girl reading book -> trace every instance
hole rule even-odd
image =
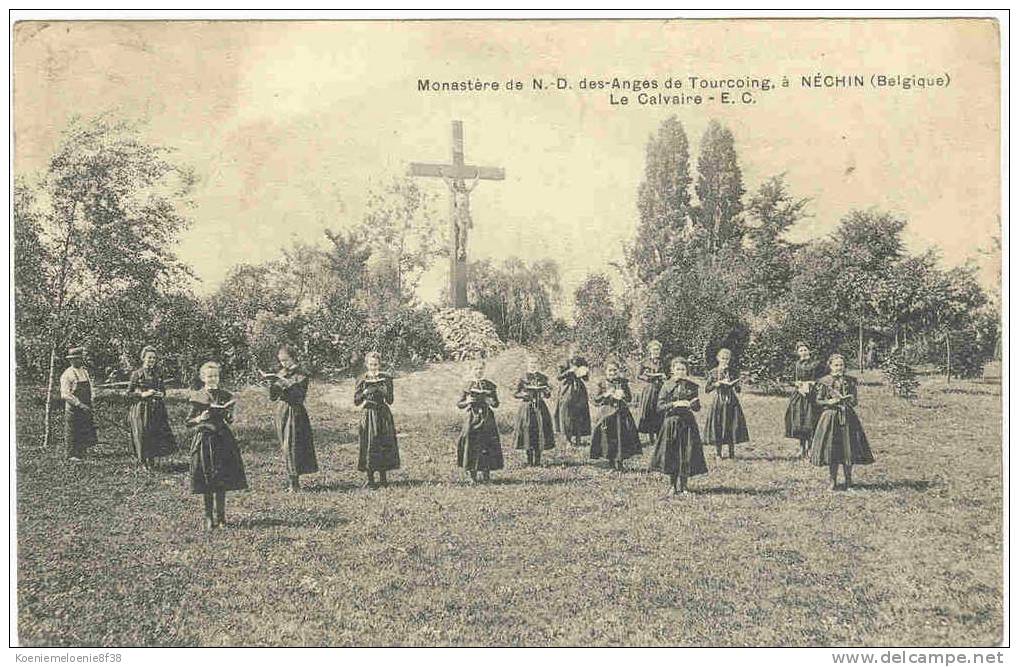
[[[559,368],[557,378],[561,384],[557,397],[555,409],[555,427],[565,438],[567,443],[583,447],[585,436],[591,435],[591,418],[588,392],[586,386],[588,375],[587,361],[576,353],[576,347],[571,345],[568,358]]]
[[[394,400],[394,389],[392,377],[381,372],[381,355],[373,350],[365,356],[366,373],[355,385],[354,404],[363,408],[359,431],[359,447],[358,470],[367,474],[366,486],[376,488],[377,484],[384,487],[388,485],[387,472],[400,468],[400,458],[394,421],[390,407]]]
[[[857,464],[872,464],[874,460],[869,443],[855,409],[857,403],[857,380],[845,374],[845,361],[841,354],[833,354],[828,361],[830,372],[817,383],[816,401],[821,411],[810,445],[810,460],[816,466],[828,466],[832,490],[838,490],[837,480],[838,466],[842,466],[847,491],[852,485],[852,465]]]
[[[805,458],[820,412],[815,400],[816,396],[816,383],[824,374],[824,365],[818,360],[812,358],[809,346],[803,342],[798,342],[795,348],[799,359],[793,364],[792,375],[793,386],[785,415],[785,436],[800,441],[800,458]]]
[[[716,393],[707,415],[704,432],[706,443],[715,445],[717,458],[722,458],[722,445],[727,445],[730,460],[735,457],[734,445],[749,441],[749,436],[745,418],[738,397],[740,390],[740,376],[733,371],[731,350],[722,347],[716,354],[717,366],[709,371],[706,378],[705,393]]]
[[[172,430],[164,401],[166,390],[164,382],[160,376],[158,366],[158,353],[155,347],[147,346],[141,352],[142,366],[131,374],[128,383],[128,396],[134,401],[129,411],[129,419],[132,440],[136,457],[147,470],[154,464],[154,458],[168,456],[177,450],[177,444]]]
[[[304,404],[307,395],[310,379],[308,373],[300,367],[294,349],[285,344],[279,347],[277,354],[280,370],[275,373],[262,373],[262,377],[270,379],[269,397],[276,405],[273,415],[274,426],[283,456],[288,479],[288,489],[292,494],[300,491],[300,475],[319,472],[309,416]]]
[[[687,494],[687,481],[689,477],[707,473],[699,430],[693,413],[700,409],[698,385],[689,379],[689,364],[683,357],[674,357],[670,364],[670,377],[663,385],[658,395],[657,408],[664,419],[651,460],[651,469],[669,475],[672,494]]]
[[[517,415],[514,436],[516,449],[526,450],[527,465],[540,465],[542,450],[555,448],[555,440],[551,415],[545,401],[551,394],[548,376],[538,371],[538,361],[536,356],[529,354],[527,358],[527,372],[518,382],[514,396],[522,401]]]
[[[656,340],[652,340],[647,347],[648,357],[641,366],[637,378],[644,383],[638,397],[636,413],[638,424],[638,432],[647,435],[649,444],[654,444],[660,428],[662,420],[658,408],[658,395],[666,377],[662,363],[662,344]]]
[[[594,395],[594,402],[600,408],[592,436],[590,455],[591,459],[606,458],[613,470],[622,471],[624,459],[639,455],[642,449],[636,424],[628,406],[633,397],[627,380],[620,375],[620,362],[611,358],[605,365],[605,378],[598,382]]]
[[[477,473],[481,471],[484,481],[490,481],[490,472],[504,467],[500,438],[493,409],[499,406],[496,385],[485,377],[486,366],[484,359],[480,358],[471,362],[472,378],[464,388],[457,404],[465,413],[462,432],[457,442],[457,465],[469,472],[471,483],[477,482]]]
[[[190,459],[190,487],[192,493],[204,495],[205,530],[225,526],[225,496],[227,491],[242,490],[248,487],[241,454],[229,425],[233,419],[234,398],[229,392],[220,388],[220,364],[210,361],[201,366],[199,376],[203,387],[192,391],[189,396],[190,411],[186,420],[191,436]]]

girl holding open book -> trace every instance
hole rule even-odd
[[[190,461],[190,486],[192,494],[203,494],[204,500],[206,530],[225,526],[225,495],[227,491],[248,489],[243,462],[233,434],[229,426],[233,419],[233,407],[235,402],[230,392],[220,388],[220,364],[210,361],[201,366],[199,374],[202,385],[200,389],[192,390],[189,396],[190,411],[186,420],[191,436]]]
[[[482,357],[471,362],[472,378],[464,388],[457,404],[465,413],[463,428],[457,443],[457,465],[468,471],[472,483],[477,482],[477,473],[481,471],[484,481],[490,481],[490,471],[502,469],[504,464],[500,438],[493,409],[499,406],[496,385],[485,377],[486,364]]]
[[[376,488],[377,484],[384,487],[388,485],[387,472],[401,467],[395,424],[390,407],[394,400],[393,377],[381,372],[381,355],[373,350],[365,356],[366,373],[355,385],[354,404],[363,408],[359,432],[359,446],[358,471],[367,473],[366,485],[370,488]]]
[[[308,390],[310,379],[308,373],[299,367],[295,351],[286,343],[279,347],[277,354],[280,370],[275,373],[262,373],[263,377],[270,379],[269,399],[277,404],[273,416],[276,434],[282,451],[289,483],[288,492],[294,493],[300,490],[300,475],[318,472],[318,467],[310,420],[304,404]]]
[[[583,437],[591,435],[591,418],[588,392],[586,386],[588,375],[587,361],[576,353],[575,346],[571,345],[569,355],[564,364],[560,365],[557,377],[561,384],[557,397],[555,409],[555,424],[558,431],[564,435],[566,442],[578,446],[583,446]]]
[[[633,397],[627,380],[620,375],[621,365],[616,359],[609,359],[605,366],[605,378],[598,382],[594,395],[594,403],[600,407],[599,412],[592,436],[590,455],[592,459],[607,458],[613,470],[622,471],[624,460],[633,456],[639,456],[642,449],[637,427],[628,406]]]
[[[687,481],[689,477],[707,473],[699,430],[693,413],[700,409],[698,385],[689,379],[689,365],[685,358],[676,356],[672,359],[670,365],[670,377],[663,385],[658,395],[657,407],[663,418],[663,423],[657,438],[656,446],[651,461],[651,469],[669,475],[672,494],[687,494]]]
[[[838,466],[842,465],[847,491],[852,485],[852,465],[857,464],[872,464],[874,460],[869,443],[855,409],[857,403],[857,380],[845,374],[845,360],[841,354],[832,354],[828,362],[830,373],[817,382],[816,401],[821,411],[810,445],[810,460],[815,465],[829,467],[832,490],[837,490],[837,480]]]
[[[716,458],[721,458],[723,444],[728,446],[729,459],[733,459],[735,454],[734,445],[749,441],[748,429],[738,396],[740,389],[740,377],[732,368],[732,351],[724,347],[717,352],[717,366],[709,371],[706,378],[705,393],[715,392],[715,396],[707,415],[704,432],[706,442],[716,446]]]
[[[638,433],[647,435],[650,444],[654,444],[662,423],[662,419],[658,409],[658,395],[666,377],[662,363],[662,345],[658,340],[653,340],[647,345],[648,357],[641,366],[637,378],[644,383],[639,394],[636,411],[638,424]]]
[[[785,415],[785,437],[799,440],[800,448],[800,458],[806,458],[807,449],[813,435],[820,412],[815,402],[817,381],[824,375],[824,365],[818,360],[812,358],[809,346],[803,342],[797,342],[796,349],[798,358],[793,367],[793,387]]]
[[[136,456],[145,468],[151,468],[156,457],[168,456],[177,450],[177,443],[170,425],[168,413],[164,401],[166,394],[166,388],[158,370],[158,353],[155,347],[147,346],[141,352],[142,366],[131,374],[128,383],[128,396],[134,401],[129,411],[129,420],[132,439]]]
[[[517,416],[514,436],[516,449],[526,450],[527,465],[540,465],[542,450],[555,448],[555,439],[551,415],[544,399],[551,395],[548,376],[538,371],[538,361],[535,355],[529,354],[527,358],[527,372],[518,382],[514,396],[522,401]]]

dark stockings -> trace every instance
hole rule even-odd
[[[842,464],[845,481],[845,488],[848,489],[852,486],[852,463],[845,463]],[[837,473],[839,464],[836,463],[829,466],[830,477],[833,490],[837,489]]]

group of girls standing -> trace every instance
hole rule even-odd
[[[642,363],[637,377],[643,383],[635,404],[637,414],[636,419],[630,409],[633,396],[628,380],[620,374],[622,366],[619,361],[610,358],[605,364],[605,377],[596,383],[592,402],[598,408],[592,429],[585,380],[588,372],[586,360],[573,354],[559,370],[562,387],[556,409],[557,421],[568,442],[583,447],[583,437],[591,436],[590,456],[595,459],[606,458],[614,470],[623,470],[625,459],[641,455],[643,449],[642,434],[654,449],[649,468],[668,474],[674,494],[686,493],[687,478],[707,472],[700,431],[693,413],[700,410],[699,386],[690,379],[690,362],[680,356],[672,357],[667,370],[662,362],[662,344],[653,340],[648,346],[648,358]],[[704,391],[715,394],[704,428],[706,442],[716,446],[716,457],[720,458],[725,444],[730,458],[735,456],[735,445],[750,440],[745,419],[738,400],[739,378],[731,369],[732,354],[727,348],[717,354],[718,365],[707,374]]]
[[[739,401],[740,377],[733,369],[731,350],[721,349],[716,356],[717,365],[704,376],[704,392],[714,395],[704,423],[703,440],[694,413],[700,410],[700,386],[690,377],[690,361],[677,355],[664,367],[661,344],[652,340],[637,377],[642,383],[636,399],[617,359],[607,360],[603,375],[589,396],[587,361],[573,350],[558,370],[559,387],[554,389],[534,355],[528,355],[526,371],[519,379],[512,395],[520,401],[513,438],[514,448],[525,451],[527,466],[540,465],[543,451],[555,448],[557,431],[572,445],[582,446],[589,435],[591,459],[606,459],[614,470],[623,470],[624,460],[642,455],[642,435],[653,449],[649,468],[668,475],[672,494],[687,494],[687,479],[708,472],[702,444],[714,445],[716,458],[735,457],[735,445],[749,441],[747,423]],[[800,442],[800,454],[819,466],[829,466],[833,489],[837,487],[837,471],[841,465],[848,489],[853,465],[873,463],[872,453],[856,412],[857,382],[845,374],[845,361],[838,353],[829,357],[827,372],[805,343],[798,343],[790,397],[785,416],[785,435]],[[241,454],[229,425],[233,419],[234,396],[220,387],[220,364],[209,360],[199,368],[200,386],[189,393],[188,425],[190,444],[190,490],[204,497],[206,529],[225,525],[225,493],[248,488]],[[310,419],[304,405],[310,378],[291,347],[283,344],[278,350],[279,371],[261,374],[268,384],[269,399],[274,402],[273,421],[285,465],[290,493],[300,491],[300,476],[319,471]],[[358,471],[366,474],[366,487],[387,486],[387,473],[400,467],[400,456],[393,414],[394,391],[393,376],[381,372],[381,356],[373,351],[365,357],[365,373],[355,383],[353,403],[362,409],[359,431]],[[471,483],[491,480],[491,473],[505,466],[494,410],[500,405],[496,384],[487,378],[484,358],[470,361],[470,377],[456,401],[465,418],[456,445],[456,462]],[[178,449],[163,400],[167,391],[157,372],[158,353],[154,347],[144,348],[141,367],[129,376],[128,394],[135,400],[128,414],[136,456],[144,466]],[[81,366],[79,350],[69,357],[75,370]],[[76,395],[73,387],[63,390],[69,403]],[[554,416],[547,403],[555,392]],[[597,407],[593,421],[589,404]]]
[[[716,459],[722,459],[724,447],[730,459],[735,458],[735,445],[749,441],[749,430],[739,399],[741,378],[734,370],[731,350],[722,348],[716,356],[717,365],[708,371],[704,379],[704,391],[714,395],[704,423],[703,440],[694,413],[700,410],[699,385],[690,379],[690,363],[680,355],[671,359],[667,374],[662,361],[662,344],[653,340],[648,346],[648,355],[637,376],[644,383],[636,402],[637,419],[629,411],[632,395],[628,382],[619,375],[620,364],[612,359],[605,363],[605,378],[597,383],[592,402],[600,408],[592,430],[585,381],[587,370],[586,360],[573,354],[560,369],[561,390],[556,410],[557,424],[569,443],[583,445],[583,438],[591,434],[591,458],[607,458],[614,469],[621,470],[625,459],[642,453],[641,435],[646,435],[654,449],[649,468],[668,475],[673,494],[685,494],[688,478],[707,473],[702,444],[714,445]],[[841,354],[830,355],[827,366],[812,358],[810,347],[801,341],[796,346],[798,359],[793,366],[791,392],[785,416],[785,436],[799,441],[801,458],[808,458],[814,465],[828,466],[833,490],[838,488],[837,472],[841,465],[847,490],[852,484],[852,465],[873,463],[873,455],[855,408],[857,401],[857,380],[845,374],[845,361]]]

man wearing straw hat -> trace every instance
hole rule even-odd
[[[65,442],[67,458],[71,461],[80,461],[88,449],[97,444],[97,433],[92,411],[93,395],[94,390],[90,376],[84,365],[84,348],[74,347],[68,350],[67,358],[70,365],[60,376],[60,394],[65,403],[64,421],[65,425]]]

